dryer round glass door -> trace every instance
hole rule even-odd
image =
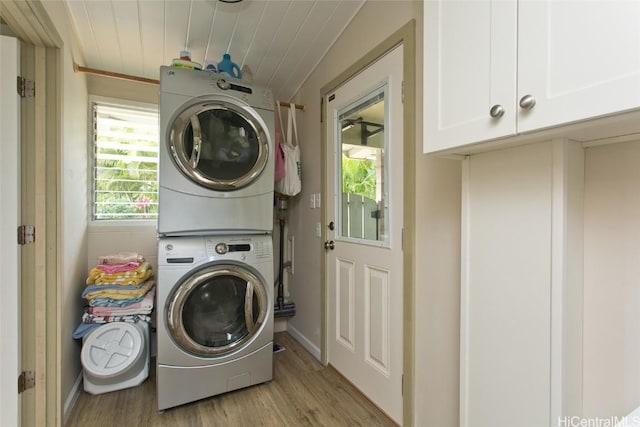
[[[224,101],[196,104],[183,110],[173,121],[168,140],[170,152],[177,167],[190,180],[208,189],[223,191],[232,191],[249,185],[258,177],[266,167],[269,156],[269,135],[263,120],[252,110]]]
[[[239,265],[213,265],[194,272],[176,287],[169,299],[166,314],[167,327],[175,343],[189,353],[205,357],[222,355],[239,349],[253,337],[260,329],[265,320],[268,309],[268,303],[265,284],[251,271]]]

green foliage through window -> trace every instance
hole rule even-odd
[[[94,220],[153,219],[157,218],[158,171],[158,150],[159,142],[158,115],[157,111],[94,103],[93,107],[94,131],[94,157],[93,174],[94,202],[93,216]]]
[[[360,195],[369,199],[376,200],[376,164],[375,160],[367,159],[357,159],[349,158],[343,155],[342,160],[342,178],[343,176],[342,189],[343,193]]]

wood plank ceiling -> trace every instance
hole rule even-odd
[[[172,59],[178,57],[181,50],[190,50],[192,60],[204,65],[206,60],[220,61],[224,52],[230,53],[232,60],[252,74],[254,83],[273,88],[276,99],[287,101],[291,99],[366,0],[247,0],[237,3],[224,3],[217,0],[65,0],[78,35],[84,60],[74,58],[79,65],[114,72],[155,79],[159,79],[159,66],[171,64]],[[251,81],[249,73],[244,73],[244,80]]]

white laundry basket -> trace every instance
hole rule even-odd
[[[84,390],[91,394],[100,394],[136,386],[142,383],[149,376],[149,323],[141,321],[142,322],[130,323],[120,322],[108,323],[95,329],[84,337],[81,353],[81,361],[83,369]]]

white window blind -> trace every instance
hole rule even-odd
[[[92,104],[93,116],[94,151],[93,156],[93,220],[101,220],[157,219],[159,125],[158,111],[117,105],[97,103]]]

